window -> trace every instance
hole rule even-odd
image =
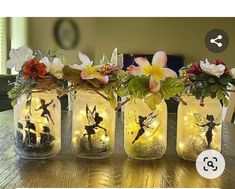
[[[27,45],[27,18],[21,17],[14,17],[7,19],[8,18],[0,17],[0,74],[6,74],[7,72],[6,63],[8,56],[7,57],[9,49],[15,48],[19,48],[20,46]],[[10,44],[7,48],[7,37],[11,38],[10,39]],[[18,73],[13,70],[15,69],[11,69],[11,74],[16,74]],[[8,21],[9,19],[9,28],[10,28],[8,32]]]
[[[6,66],[7,52],[7,36],[6,38],[7,34],[7,18],[0,17],[0,74],[6,74],[7,72]]]
[[[13,17],[9,19],[11,20],[10,21],[11,37],[10,35],[11,41],[11,49],[14,48],[16,49],[24,45],[28,46],[27,45],[27,18],[21,17]],[[17,73],[13,68],[11,71],[11,74],[17,74]]]

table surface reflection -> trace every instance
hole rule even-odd
[[[167,152],[164,157],[158,160],[144,161],[130,159],[125,154],[123,147],[123,121],[121,112],[117,114],[116,141],[116,147],[115,154],[108,159],[100,160],[92,160],[80,159],[72,155],[70,150],[71,128],[71,112],[62,112],[62,148],[60,154],[55,158],[48,160],[25,160],[21,159],[15,154],[13,144],[13,110],[0,112],[0,188],[31,187],[215,187],[229,189],[234,188],[235,180],[235,126],[232,124],[223,124],[223,143],[222,152],[226,160],[226,168],[221,177],[211,180],[204,179],[197,173],[194,163],[182,160],[177,156],[175,148],[176,138],[176,114],[168,114],[168,145]]]

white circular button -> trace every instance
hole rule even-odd
[[[207,151],[203,151],[197,158],[196,163],[196,168],[199,174],[203,177],[209,179],[213,179],[218,177],[224,172],[225,166],[225,160],[222,154],[217,151],[213,150],[205,150]]]

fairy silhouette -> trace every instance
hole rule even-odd
[[[88,125],[85,126],[86,133],[82,135],[85,136],[83,137],[88,136],[88,140],[91,146],[92,146],[91,137],[91,135],[96,134],[96,131],[94,130],[101,128],[99,129],[103,129],[105,133],[105,136],[107,136],[107,130],[103,127],[99,125],[103,120],[103,118],[98,114],[100,113],[96,112],[96,107],[95,105],[92,111],[91,111],[88,106],[87,104],[86,107],[86,116],[88,121]]]
[[[37,142],[36,137],[36,133],[33,133],[32,130],[35,132],[36,132],[36,127],[34,123],[32,123],[29,116],[25,116],[25,120],[26,124],[25,128],[28,130],[25,130],[26,134],[25,139],[25,143],[29,146],[35,146]]]
[[[46,118],[49,123],[49,117],[54,126],[54,122],[52,118],[49,109],[48,111],[48,106],[50,106],[53,102],[53,100],[50,101],[52,102],[46,103],[47,102],[43,99],[40,99],[41,106],[37,109],[35,109],[35,111],[39,111],[41,109],[43,110],[41,114],[41,118],[42,117]]]
[[[216,120],[213,115],[208,115],[205,117],[204,117],[201,115],[197,113],[194,114],[194,115],[197,121],[197,126],[206,128],[207,129],[206,132],[205,137],[206,135],[207,143],[207,148],[211,149],[210,148],[210,147],[213,137],[213,132],[212,132],[215,128],[215,127],[220,125],[219,120],[218,122],[218,117]]]
[[[136,122],[140,127],[140,128],[135,138],[132,143],[133,144],[138,140],[140,136],[142,136],[145,132],[145,128],[149,128],[153,129],[148,125],[151,125],[157,116],[156,113],[155,115],[153,111],[152,113],[151,113],[147,116],[143,116],[139,115],[138,118],[139,122],[136,121]]]

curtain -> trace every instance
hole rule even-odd
[[[0,74],[6,74],[7,72],[6,66],[7,52],[7,18],[1,17],[0,18]]]

